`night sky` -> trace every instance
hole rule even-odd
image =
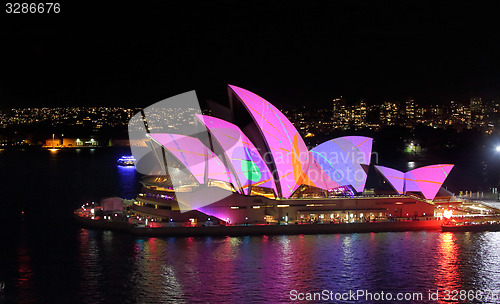
[[[279,1],[257,2],[227,1],[137,2],[135,7],[120,3],[104,6],[81,1],[75,4],[63,3],[60,15],[7,15],[2,10],[0,31],[2,63],[0,69],[0,108],[32,106],[110,106],[143,107],[176,94],[195,89],[200,98],[226,102],[228,82],[256,92],[281,108],[303,105],[328,105],[334,97],[343,96],[352,103],[363,97],[368,103],[401,99],[412,95],[419,104],[436,104],[453,100],[464,102],[476,94],[487,100],[500,100],[500,23],[498,9],[473,2],[466,4],[451,2],[399,1]]]

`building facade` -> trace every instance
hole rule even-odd
[[[131,209],[139,219],[144,219],[155,225],[195,225],[329,222],[334,223],[387,220],[433,216],[435,196],[454,165],[437,165],[420,168],[404,173],[385,167],[377,168],[382,177],[388,181],[393,188],[392,195],[367,195],[364,190],[371,159],[372,138],[358,136],[350,136],[331,139],[311,149],[307,147],[296,129],[280,111],[266,100],[250,91],[234,86],[229,86],[231,119],[227,120],[200,114],[193,115],[196,121],[206,132],[188,135],[170,133],[157,133],[147,130],[144,147],[152,147],[160,167],[169,168],[165,174],[146,176],[142,182],[143,187]],[[387,119],[396,119],[399,112],[397,104],[387,104]],[[365,119],[366,104],[360,104],[357,119]],[[147,122],[147,117],[143,116],[142,121]]]

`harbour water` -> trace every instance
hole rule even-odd
[[[0,296],[0,303],[205,303],[291,302],[291,294],[330,291],[337,293],[346,293],[364,290],[374,293],[422,293],[422,300],[402,301],[389,301],[395,303],[436,303],[441,302],[498,303],[500,294],[500,232],[457,233],[419,232],[278,236],[179,238],[140,238],[117,232],[88,230],[78,227],[71,219],[72,211],[84,201],[91,201],[107,196],[134,197],[139,187],[139,176],[133,169],[116,167],[116,159],[128,151],[119,149],[100,150],[36,151],[0,151],[0,160],[2,199],[0,207],[1,225],[0,280],[6,283],[4,295]],[[457,301],[445,301],[446,290],[483,292],[483,298],[470,298],[460,301],[460,294],[456,297]],[[361,298],[356,301],[351,299],[336,302],[352,303],[375,302]],[[439,291],[439,301],[429,300],[429,292]]]

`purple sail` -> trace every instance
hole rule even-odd
[[[270,188],[276,192],[276,186],[271,172],[254,145],[242,131],[240,128],[233,124],[218,118],[202,115],[195,115],[207,128],[221,147],[228,158],[238,180],[238,186],[244,194],[248,195],[252,186],[256,186]]]

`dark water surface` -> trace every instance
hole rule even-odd
[[[210,303],[289,302],[291,289],[301,293],[328,291],[344,293],[366,290],[373,293],[417,292],[423,294],[423,301],[391,301],[386,303],[438,303],[428,300],[428,291],[440,289],[440,299],[445,298],[444,290],[484,291],[483,300],[471,298],[458,302],[497,303],[500,290],[500,232],[462,233],[419,232],[316,235],[204,238],[137,238],[126,234],[82,229],[71,221],[71,212],[84,201],[112,195],[133,198],[139,187],[136,171],[115,167],[116,158],[128,151],[119,149],[105,150],[57,151],[0,151],[1,189],[0,215],[2,219],[0,234],[0,281],[6,282],[6,292],[0,299],[0,303]],[[344,303],[375,302],[362,298]]]

